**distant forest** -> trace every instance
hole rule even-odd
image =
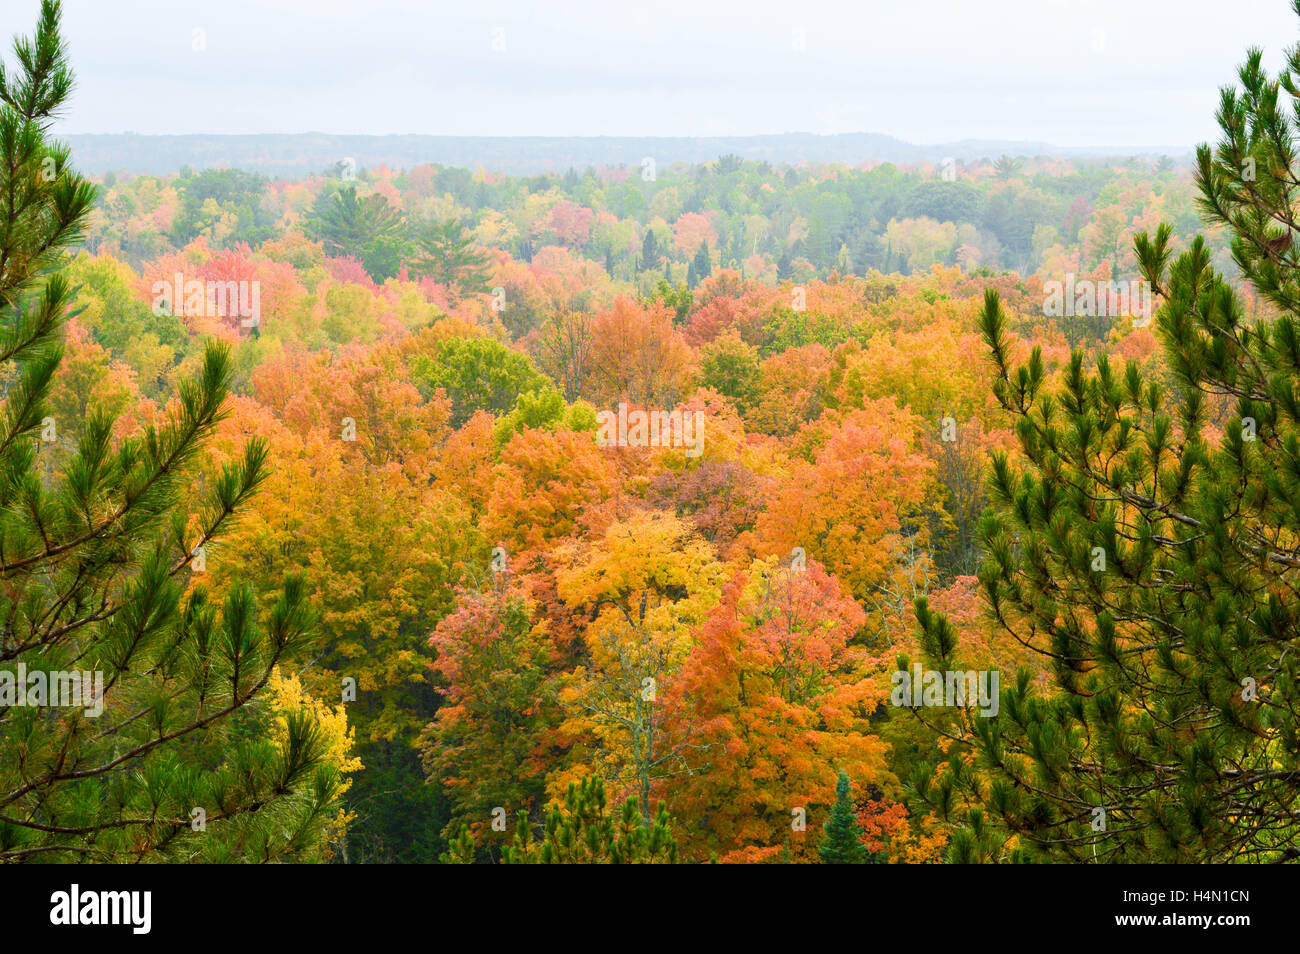
[[[184,168],[235,168],[285,176],[315,172],[347,157],[363,166],[407,167],[429,163],[512,172],[561,172],[590,165],[638,166],[649,156],[662,166],[674,162],[701,163],[729,154],[745,159],[773,162],[940,162],[947,158],[964,161],[1008,155],[1015,157],[1056,156],[1101,158],[1133,155],[1168,156],[1181,163],[1190,160],[1192,150],[1185,146],[1145,149],[1121,148],[1066,148],[1038,142],[968,140],[922,146],[879,134],[814,135],[806,133],[737,137],[474,137],[407,135],[337,135],[312,133],[275,135],[183,135],[93,134],[65,136],[83,170],[92,174],[127,170],[140,174],[161,175],[180,172]]]

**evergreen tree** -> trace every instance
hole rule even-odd
[[[823,864],[863,864],[866,860],[867,851],[861,841],[862,831],[856,817],[850,791],[850,778],[841,770],[837,777],[836,800],[832,808],[831,816],[824,826],[824,835],[817,849]]]
[[[636,797],[628,798],[617,811],[607,810],[604,783],[597,777],[589,777],[580,783],[569,783],[563,808],[553,802],[546,819],[544,835],[534,841],[525,816],[521,814],[513,843],[503,854],[503,863],[553,864],[580,863],[643,864],[671,864],[677,862],[677,847],[671,832],[672,819],[662,801],[653,820],[648,824],[643,820]]]
[[[535,250],[531,237],[523,236],[516,240],[515,244],[514,257],[521,261],[531,263]]]
[[[1009,181],[1020,175],[1023,165],[1023,161],[1004,154],[997,159],[994,164],[995,177],[1000,181]]]
[[[687,287],[692,290],[702,281],[711,275],[712,271],[711,260],[707,241],[701,243],[688,268]]]
[[[336,257],[351,256],[359,261],[376,281],[383,281],[397,273],[407,247],[402,236],[402,218],[382,194],[374,193],[363,198],[358,196],[356,184],[348,184],[331,193],[325,191],[318,197],[303,224],[309,236],[321,242],[327,256]]]
[[[777,262],[778,279],[783,281],[792,278],[793,274],[793,259],[790,250],[787,248],[782,250]]]
[[[200,449],[221,418],[231,373],[227,349],[210,344],[196,380],[181,386],[173,411],[130,437],[115,440],[111,416],[93,407],[81,427],[80,443],[57,477],[43,477],[37,462],[38,433],[59,424],[47,415],[46,399],[62,356],[63,325],[74,293],[59,267],[80,237],[96,192],[70,168],[68,148],[49,139],[45,130],[74,85],[59,31],[60,2],[44,0],[34,38],[14,41],[18,70],[0,73],[0,371],[5,383],[0,426],[0,793],[0,861],[264,860],[307,855],[337,810],[338,775],[328,767],[319,726],[300,712],[292,712],[278,734],[265,707],[253,705],[277,662],[304,645],[309,621],[301,580],[291,580],[269,617],[260,620],[256,595],[249,584],[236,587],[218,609],[201,586],[186,587],[197,563],[265,477],[266,446],[256,441],[218,474],[198,474]],[[196,492],[200,505],[192,518],[178,504]]]
[[[660,254],[657,237],[652,229],[647,228],[642,247],[642,269],[647,270],[657,268]]]
[[[458,221],[448,220],[425,223],[415,229],[413,238],[414,254],[409,266],[410,275],[417,279],[427,276],[452,289],[461,296],[485,292],[489,290],[490,266],[486,254],[475,247]]]
[[[607,809],[605,786],[598,777],[590,777],[568,786],[564,805],[551,803],[540,838],[534,835],[525,812],[520,812],[512,843],[501,853],[504,864],[672,864],[677,862],[677,847],[671,832],[672,819],[662,802],[653,821],[648,824],[643,820],[635,797],[627,799],[619,810]],[[463,827],[451,838],[449,850],[439,858],[442,863],[471,864],[475,856],[475,839]]]
[[[987,559],[978,576],[995,622],[1045,657],[1054,673],[1054,692],[1039,693],[1025,670],[1003,681],[998,715],[964,719],[976,769],[956,745],[946,773],[917,772],[912,787],[924,806],[961,821],[949,848],[954,861],[1253,862],[1300,858],[1300,593],[1300,255],[1291,238],[1297,197],[1294,106],[1300,98],[1300,46],[1276,80],[1265,75],[1257,49],[1239,72],[1244,91],[1224,89],[1218,114],[1223,141],[1197,150],[1196,179],[1203,211],[1232,235],[1233,257],[1242,274],[1277,311],[1273,317],[1248,320],[1240,294],[1214,270],[1202,238],[1173,259],[1168,225],[1135,241],[1140,270],[1160,301],[1154,323],[1174,384],[1168,391],[1130,362],[1122,371],[1102,357],[1091,372],[1077,350],[1055,387],[1036,348],[1025,365],[1013,366],[1007,320],[996,292],[987,292],[980,321],[997,369],[993,393],[1014,420],[1025,464],[1016,468],[1005,453],[993,458],[991,484],[998,512],[986,514],[980,532]],[[917,605],[924,647],[934,669],[961,669],[955,629],[921,600]]]

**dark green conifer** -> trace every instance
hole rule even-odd
[[[78,425],[80,440],[55,473],[43,473],[36,449],[43,432],[60,424],[48,416],[46,400],[62,357],[63,328],[75,295],[60,267],[81,236],[96,190],[69,165],[69,149],[48,137],[47,126],[74,86],[60,33],[60,2],[44,0],[34,38],[15,41],[16,69],[0,70],[0,500],[0,861],[85,862],[180,860],[256,861],[309,856],[337,807],[338,780],[314,721],[291,712],[281,735],[274,731],[260,693],[276,664],[304,645],[310,624],[301,580],[290,580],[270,615],[262,615],[251,584],[236,587],[218,607],[202,586],[186,587],[197,561],[213,558],[219,535],[264,479],[267,450],[259,440],[217,473],[201,474],[201,449],[222,418],[232,369],[225,346],[209,345],[196,379],[181,385],[173,411],[126,439],[115,439],[112,417],[96,407]],[[181,501],[198,500],[194,514]]]
[[[824,826],[824,835],[817,849],[823,864],[863,864],[866,859],[866,850],[861,841],[862,831],[858,823],[851,796],[851,783],[846,773],[840,771],[837,778],[835,803],[832,807],[831,816]]]
[[[1090,364],[1077,350],[1059,381],[1050,379],[1039,349],[1015,365],[1009,324],[996,291],[987,292],[980,320],[996,369],[994,393],[1014,422],[1024,463],[995,454],[990,479],[997,510],[985,516],[980,533],[987,558],[978,578],[996,623],[1043,655],[1055,679],[1041,692],[1027,672],[1004,673],[997,717],[966,719],[966,739],[979,757],[970,763],[959,745],[938,782],[926,766],[912,780],[920,806],[959,823],[949,854],[954,861],[1038,860],[1076,862],[1260,862],[1300,858],[1300,424],[1300,249],[1295,245],[1297,104],[1300,100],[1300,54],[1297,47],[1276,79],[1265,74],[1255,49],[1239,72],[1242,89],[1224,89],[1217,119],[1224,135],[1217,147],[1197,150],[1196,180],[1207,221],[1229,230],[1235,266],[1273,309],[1252,319],[1235,284],[1216,272],[1202,238],[1175,257],[1168,225],[1135,241],[1139,270],[1160,302],[1154,320],[1170,383],[1144,375],[1133,361],[1120,368],[1103,356]],[[963,669],[955,629],[921,600],[917,607],[927,656],[935,669]]]

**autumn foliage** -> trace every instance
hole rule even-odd
[[[618,170],[525,179],[433,167],[367,170],[353,183],[316,175],[297,182],[228,178],[218,170],[165,179],[123,177],[108,185],[85,249],[69,266],[79,303],[54,398],[60,436],[43,452],[51,469],[75,442],[86,406],[116,407],[124,433],[156,417],[212,336],[232,346],[233,398],[210,452],[216,467],[252,436],[267,441],[272,475],[242,521],[206,558],[207,582],[220,593],[249,582],[270,605],[269,579],[301,571],[324,632],[316,651],[295,660],[294,691],[343,705],[356,759],[340,845],[351,860],[560,858],[564,830],[600,831],[601,852],[700,862],[814,862],[842,772],[850,781],[839,827],[859,831],[865,858],[893,862],[936,861],[947,839],[940,820],[905,808],[902,782],[943,740],[888,704],[897,656],[918,653],[913,601],[924,595],[961,628],[973,661],[1010,672],[1027,661],[1025,648],[988,622],[976,596],[976,525],[988,501],[982,468],[994,451],[1015,449],[1007,418],[993,400],[976,316],[986,287],[1000,291],[1020,357],[1041,346],[1047,374],[1058,375],[1073,343],[1151,363],[1152,334],[1126,318],[1084,329],[1042,315],[1043,283],[1065,267],[1096,275],[1122,274],[1130,231],[1191,201],[1178,173],[1115,165],[1109,206],[1089,173],[1042,161],[1006,181],[990,163],[962,167],[977,203],[946,211],[932,194],[933,169],[786,168],[736,161],[700,167],[698,193],[678,171],[646,184]],[[153,308],[154,287],[181,274],[186,281],[259,283],[259,319]],[[598,442],[600,413],[697,414],[704,440],[697,455],[674,440]],[[1014,210],[1033,208],[1045,220],[1023,237]],[[635,833],[670,825],[652,844]]]

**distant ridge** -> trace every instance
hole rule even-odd
[[[883,134],[859,133],[826,136],[804,133],[725,137],[480,137],[408,135],[365,136],[318,133],[243,135],[148,135],[124,134],[72,134],[61,137],[72,147],[77,167],[90,175],[113,171],[160,175],[178,172],[184,164],[194,168],[233,167],[275,176],[296,176],[321,171],[348,157],[360,168],[381,165],[402,169],[428,163],[514,173],[564,172],[570,167],[638,165],[648,156],[662,167],[676,161],[705,162],[726,154],[772,162],[837,162],[851,164],[874,161],[909,162],[995,158],[1001,155],[1079,157],[1156,156],[1184,159],[1192,154],[1188,147],[1152,148],[1074,148],[1035,142],[972,140],[930,145],[912,144]]]

